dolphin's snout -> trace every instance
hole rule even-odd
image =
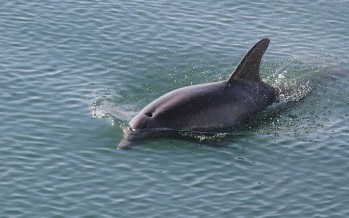
[[[126,139],[122,139],[117,146],[117,149],[120,150],[127,150],[132,149],[133,146],[135,146],[135,143],[130,141]]]
[[[133,149],[131,148],[135,146],[138,144],[137,142],[144,137],[144,132],[140,129],[135,129],[131,127],[126,127],[128,128],[124,128],[123,132],[124,132],[123,138],[119,143],[117,146],[117,149],[122,150]]]

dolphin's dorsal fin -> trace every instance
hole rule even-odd
[[[253,81],[257,82],[261,81],[260,78],[259,73],[259,69],[262,57],[266,50],[268,46],[270,41],[268,38],[264,38],[257,43],[250,49],[236,68],[233,72],[228,80],[228,84],[232,83],[234,79],[237,79]]]

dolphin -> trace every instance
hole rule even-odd
[[[275,101],[278,94],[277,90],[273,87],[263,82],[259,75],[259,69],[262,57],[266,50],[270,41],[268,38],[264,38],[255,44],[247,53],[235,69],[227,80],[215,82],[188,86],[171,91],[156,99],[141,110],[129,123],[129,127],[124,129],[124,135],[122,140],[117,147],[120,149],[127,148],[148,137],[161,135],[167,132],[179,131],[200,132],[215,132],[233,127],[243,122],[254,114],[270,105]]]

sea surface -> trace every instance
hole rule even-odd
[[[146,0],[132,1],[112,0],[98,1],[76,0],[13,0],[1,2],[0,17],[0,217],[235,217],[349,217],[349,12],[349,1],[232,1]],[[254,116],[237,131],[212,135],[194,134],[181,138],[152,139],[130,150],[117,150],[116,146],[122,138],[123,129],[136,113],[154,99],[173,89],[189,85],[223,80],[227,78],[251,46],[266,36],[272,41],[264,56],[261,67],[261,77],[267,83],[285,90],[276,103]]]

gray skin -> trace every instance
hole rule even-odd
[[[259,68],[261,59],[269,44],[269,39],[265,38],[254,45],[245,56],[233,72],[228,80],[217,82],[189,86],[178,89],[165,94],[152,102],[139,112],[129,123],[130,128],[124,129],[124,137],[117,148],[126,148],[137,143],[141,139],[152,137],[167,131],[185,131],[214,132],[233,127],[242,122],[255,113],[263,109],[273,103],[277,95],[276,89],[260,80],[259,73]]]

